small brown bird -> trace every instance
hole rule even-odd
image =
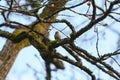
[[[61,37],[58,31],[56,31],[54,36],[55,40],[59,41],[61,38]]]

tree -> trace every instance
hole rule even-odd
[[[96,1],[98,0],[88,0],[80,1],[76,4],[77,1],[65,0],[46,0],[48,1],[42,0],[25,0],[23,4],[21,0],[10,0],[12,1],[6,0],[7,5],[1,6],[1,15],[4,20],[0,25],[1,28],[5,26],[15,30],[13,32],[5,31],[1,29],[0,30],[0,36],[5,38],[8,39],[0,53],[0,80],[4,80],[10,69],[16,58],[16,57],[20,51],[22,49],[27,46],[32,45],[39,51],[40,55],[43,59],[45,61],[46,71],[46,80],[51,80],[51,74],[52,68],[51,70],[50,64],[54,64],[57,70],[58,69],[65,69],[65,67],[63,61],[67,62],[76,67],[77,67],[87,73],[91,78],[91,80],[95,80],[97,79],[96,74],[94,74],[92,70],[84,64],[84,60],[85,60],[92,65],[101,70],[106,74],[107,74],[115,79],[120,79],[120,73],[114,66],[110,66],[112,65],[106,61],[112,59],[113,63],[114,61],[120,68],[119,64],[114,56],[118,56],[120,54],[119,52],[119,48],[117,49],[113,52],[108,53],[104,53],[103,55],[100,54],[98,46],[100,32],[98,30],[98,25],[106,27],[108,26],[108,23],[103,23],[105,19],[111,18],[114,22],[119,24],[120,21],[118,16],[120,15],[119,11],[120,1],[118,0],[111,1],[107,0],[102,2],[102,3],[104,7],[100,7],[98,3]],[[78,45],[75,43],[79,41],[76,39],[82,40],[79,38],[94,27],[94,31],[97,35],[96,48],[97,52],[97,56],[91,54],[88,50],[84,49],[80,46],[76,46]],[[83,18],[85,21],[85,25],[84,23],[82,24],[81,22],[82,28],[77,28],[73,23],[66,19],[68,18],[69,20],[71,16],[68,14],[63,14],[63,16],[67,17],[67,18],[61,17],[60,19],[57,17],[61,16],[57,13],[63,12],[67,11],[72,14],[72,13],[79,16],[79,18]],[[16,13],[21,14],[28,17],[32,17],[36,18],[36,20],[27,25],[16,21],[12,21],[10,17],[11,15]],[[56,40],[50,40],[48,36],[49,36],[49,29],[54,29],[58,30],[59,34],[61,31],[65,37],[66,38],[56,37],[58,35],[55,35]],[[56,51],[57,46],[58,47],[60,46],[68,52],[72,57],[72,58],[68,56],[62,55],[61,52]],[[51,25],[54,23],[60,24],[64,24],[65,25],[61,27],[63,29],[62,30]],[[81,12],[77,11],[76,8],[80,9],[81,7],[85,9],[85,11]],[[65,34],[64,30],[66,30],[69,29],[69,34],[67,35]],[[72,5],[65,6],[69,3],[70,3],[71,1]],[[41,13],[38,12],[42,9]],[[113,30],[115,29],[110,29]]]

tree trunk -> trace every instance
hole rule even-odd
[[[0,80],[5,80],[5,78],[9,71],[16,58],[16,57],[21,49],[28,45],[29,45],[29,43],[28,39],[23,39],[25,40],[20,41],[22,42],[16,43],[11,42],[13,41],[7,40],[6,43],[3,48],[0,54]],[[45,18],[51,15],[56,12],[56,11],[60,9],[65,5],[66,1],[67,0],[49,0],[49,2],[44,9],[42,13],[41,15],[40,13],[40,17],[43,18]],[[35,30],[36,30],[44,34],[47,34],[48,36],[48,30],[50,26],[50,24],[46,23],[39,23],[35,25]],[[51,18],[50,16],[50,20],[55,20],[56,16],[52,16]]]
[[[8,39],[4,47],[3,48],[3,49],[0,55],[1,62],[0,65],[0,80],[4,80],[10,69],[15,60],[16,57],[19,51],[28,44],[28,40],[24,40],[19,43],[14,44],[16,43],[14,43],[9,40]]]

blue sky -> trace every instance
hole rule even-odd
[[[96,41],[97,39],[96,34],[94,31],[94,30],[96,26],[99,32],[99,46],[98,46],[100,54],[101,55],[105,53],[107,53],[115,51],[117,47],[117,41],[119,37],[119,35],[112,31],[110,28],[112,28],[118,31],[119,32],[120,28],[119,30],[120,23],[116,23],[111,26],[108,24],[110,24],[114,21],[112,19],[108,18],[101,22],[103,23],[107,23],[108,25],[108,27],[104,27],[100,25],[97,25],[78,38],[77,38],[75,42],[76,44],[77,45],[86,50],[92,54],[96,56],[97,56],[96,47]],[[6,80],[36,80],[36,76],[35,78],[33,69],[38,72],[38,73],[35,75],[41,79],[39,80],[44,80],[45,76],[45,73],[44,68],[45,70],[44,62],[40,56],[39,57],[39,53],[32,45],[21,50],[13,66],[8,75]],[[70,80],[73,78],[76,80],[81,80],[79,79],[86,80],[90,80],[90,77],[86,77],[88,76],[86,73],[79,69],[74,67],[71,65],[67,63],[65,64],[66,68],[64,71],[60,70],[59,70],[56,72],[52,72],[52,75],[54,75],[53,80],[61,80],[62,77],[62,80]],[[77,30],[83,27],[89,22],[87,18],[83,17],[80,17],[80,16],[70,12],[71,11],[65,11],[67,12],[62,12],[59,14],[66,14],[74,17],[59,16],[58,19],[64,18],[71,22],[76,28],[76,30]],[[28,24],[36,19],[32,18],[31,18],[23,16],[19,14],[14,14],[10,16],[12,20],[18,21],[24,24]],[[94,74],[98,74],[96,75],[103,77],[103,75],[106,79],[107,80],[113,80],[112,78],[98,70],[96,67],[87,62],[83,59],[84,65],[87,65],[87,67],[91,67],[91,70],[93,70]],[[67,28],[62,32],[65,34],[60,33],[63,39],[67,35],[68,37],[70,32],[69,28]],[[61,30],[67,25],[61,24],[53,24],[53,26],[60,30]],[[50,37],[48,37],[52,40],[54,40],[54,34],[56,30],[55,28],[50,31]],[[1,38],[0,36],[0,50],[1,50],[6,40],[5,38]],[[62,52],[63,55],[67,55],[70,57],[71,57],[65,50],[60,47],[56,50]],[[84,8],[79,7],[74,9],[77,11],[82,11],[83,13],[85,8],[86,10],[86,7]],[[78,0],[74,0],[70,3],[68,3],[68,6],[74,3],[78,3],[80,1]],[[4,26],[3,30],[12,31],[14,31],[10,29],[5,27]],[[114,64],[116,69],[117,67],[119,71],[120,69],[120,67],[119,69],[116,64]],[[6,5],[2,2],[1,0],[0,3],[1,4]],[[101,6],[102,6],[102,4],[98,4]],[[0,16],[1,21],[3,21]],[[31,66],[28,67],[27,64]],[[36,57],[35,55],[37,55],[37,59]],[[80,24],[83,23],[84,21],[84,24]],[[80,18],[77,17],[79,16]],[[54,67],[53,64],[52,66]],[[108,61],[109,63],[109,60]]]

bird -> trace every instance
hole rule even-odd
[[[54,36],[55,40],[60,41],[61,39],[60,33],[57,31],[56,31]]]

